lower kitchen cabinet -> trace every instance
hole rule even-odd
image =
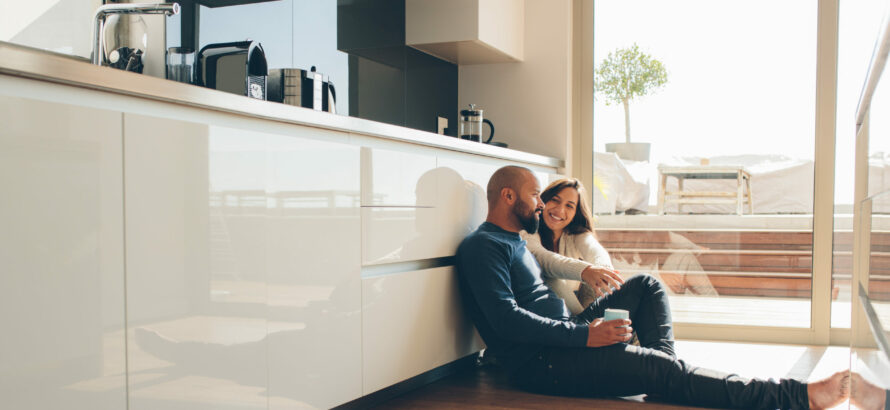
[[[121,113],[112,111],[19,97],[13,85],[0,85],[0,234],[0,319],[3,335],[0,339],[0,406],[11,409],[89,409],[126,407],[124,315],[123,200],[121,173]]]
[[[424,208],[406,207],[365,207],[361,208],[363,260],[364,265],[375,265],[449,256],[454,254],[454,249],[448,241],[448,237],[443,234],[444,230],[450,227],[449,220],[438,219],[438,209],[431,207]]]
[[[492,172],[510,161],[314,127],[260,119],[29,80],[0,77],[0,265],[0,324],[0,397],[8,408],[251,409],[332,408],[479,351],[483,344],[462,309],[453,266],[413,270],[446,262],[462,238],[485,220],[485,185]],[[543,185],[551,169],[533,168]]]
[[[394,206],[431,207],[436,205],[436,178],[433,172],[436,166],[435,151],[427,148],[353,135],[354,142],[370,145],[362,147],[362,174],[364,183],[362,187],[362,205],[367,207],[374,206]]]
[[[130,409],[222,409],[235,408],[262,409],[267,407],[267,342],[265,252],[265,143],[262,134],[215,132],[206,124],[125,113],[125,154],[128,348]],[[228,153],[238,154],[240,162],[222,171],[216,167],[215,159]],[[237,185],[237,193],[226,194],[232,185]]]
[[[267,217],[266,256],[267,288],[270,409],[311,408],[330,408],[361,397],[361,295],[360,262],[361,256],[359,147],[331,142],[343,134],[307,128],[300,131],[300,137],[277,135],[268,137],[267,196],[270,211]]]
[[[457,247],[464,237],[475,230],[487,218],[487,205],[486,188],[491,175],[500,168],[507,165],[515,165],[529,168],[539,181],[542,190],[552,181],[560,177],[550,169],[470,154],[450,152],[441,152],[437,157],[437,166],[439,199],[435,220],[442,221],[443,230],[440,234],[453,254]]]
[[[461,305],[456,273],[453,267],[448,266],[436,268],[389,274],[362,279],[363,394],[367,395],[374,392],[481,350],[482,343],[471,322],[465,315]]]
[[[210,125],[211,121],[184,121],[132,114],[125,114],[125,133],[127,253],[127,305],[130,371],[130,409],[199,408],[328,408],[361,396],[360,226],[359,149],[336,141],[346,141],[344,134],[308,128],[267,129],[261,121],[246,121],[242,124]]]

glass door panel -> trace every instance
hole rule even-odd
[[[890,191],[884,191],[862,201],[860,208],[862,219],[860,230],[865,233],[861,238],[862,246],[857,248],[857,256],[860,249],[864,249],[867,254],[863,265],[859,271],[867,274],[864,281],[856,286],[859,303],[853,308],[861,320],[857,321],[852,333],[858,336],[851,339],[851,408],[876,408],[882,399],[886,399],[890,385],[890,345],[888,341],[890,326],[890,287],[888,287],[888,257],[890,250],[890,215],[886,209],[881,209],[883,204],[890,203]],[[873,104],[872,114],[878,112]]]
[[[622,274],[650,273],[660,278],[670,290],[674,322],[810,328],[812,273],[816,44],[817,3],[805,0],[791,1],[597,0],[594,13],[594,61],[595,77],[594,128],[594,211],[598,216],[596,232]],[[636,82],[626,74],[649,72],[649,81]]]
[[[835,177],[833,262],[832,271],[832,287],[831,328],[850,328],[851,316],[851,296],[852,248],[853,244],[852,227],[853,221],[855,141],[855,116],[863,83],[877,35],[886,1],[882,0],[844,0],[839,3],[838,64]]]

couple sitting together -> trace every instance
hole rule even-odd
[[[527,168],[508,166],[494,172],[487,186],[488,212],[486,222],[464,239],[457,251],[456,263],[464,305],[487,346],[485,353],[510,373],[511,381],[521,388],[538,393],[577,396],[629,396],[641,394],[667,401],[691,405],[728,408],[828,408],[840,403],[848,396],[849,378],[846,372],[839,372],[826,379],[810,384],[791,379],[771,380],[748,379],[692,366],[677,358],[674,348],[671,315],[665,287],[651,275],[638,275],[625,280],[612,268],[608,253],[595,239],[586,192],[576,179],[564,179],[553,183],[542,193],[536,177]],[[606,308],[628,310],[631,319],[602,320]],[[628,344],[635,331],[640,346]],[[567,280],[583,281],[577,291]]]

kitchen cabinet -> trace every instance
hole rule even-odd
[[[362,170],[362,206],[434,207],[437,201],[436,178],[429,173],[436,168],[436,157],[433,151],[402,144],[394,144],[375,139],[354,136],[354,142],[363,143],[361,158]]]
[[[124,130],[127,197],[128,307],[131,408],[258,408],[331,407],[361,396],[359,149],[345,144],[346,134],[310,128],[282,127],[251,120],[234,120],[222,125],[200,115],[188,121],[126,113]]]
[[[84,79],[34,80],[4,73],[0,78],[0,220],[1,289],[0,312],[5,337],[0,340],[0,390],[5,405],[16,408],[331,408],[455,360],[482,348],[471,324],[463,315],[450,259],[462,237],[485,219],[485,186],[491,173],[504,164],[528,164],[541,179],[558,167],[558,161],[382,124],[248,99],[233,105],[237,96],[181,85],[190,100],[168,94],[177,83],[76,63],[71,70],[92,73]],[[106,85],[125,77],[129,88],[125,92]],[[102,74],[102,83],[81,86]],[[54,69],[62,65],[55,63],[32,65]]]
[[[475,230],[487,218],[488,206],[486,191],[487,183],[492,174],[502,166],[507,164],[502,161],[467,154],[443,152],[436,158],[440,174],[438,190],[441,200],[437,209],[436,220],[448,221],[441,233],[442,237],[447,241],[453,254],[464,237]]]
[[[477,228],[487,217],[487,201],[485,189],[489,178],[500,167],[506,165],[505,161],[468,154],[440,151],[433,158],[435,167],[429,167],[429,161],[419,161],[426,156],[372,148],[363,147],[363,188],[363,192],[374,192],[374,196],[384,198],[415,197],[419,206],[362,206],[362,264],[366,266],[414,261],[452,256],[465,236]],[[559,176],[547,169],[515,163],[530,168],[538,179],[542,189]],[[378,178],[378,170],[369,166],[370,158],[384,158],[385,167],[394,169],[384,174],[384,178]],[[404,167],[405,162],[421,164],[413,167]],[[369,180],[381,182],[373,185]],[[416,187],[409,193],[409,187]]]
[[[427,149],[359,136],[352,136],[353,142],[363,145],[361,149],[362,179],[362,262],[366,265],[424,259],[449,255],[453,250],[444,246],[440,233],[446,221],[437,220],[438,182],[435,152]]]
[[[67,408],[72,409],[126,408],[124,313],[123,197],[121,175],[121,113],[93,107],[100,99],[81,96],[76,99],[69,94],[47,95],[44,88],[27,81],[10,81],[0,77],[0,224],[2,231],[0,238],[0,290],[0,321],[3,331],[0,341],[0,393],[4,408],[25,409]]]
[[[464,237],[473,231],[486,219],[488,209],[486,193],[487,183],[493,173],[507,164],[522,166],[530,169],[538,180],[542,190],[551,182],[562,176],[550,169],[519,163],[514,163],[482,156],[451,152],[440,152],[436,159],[439,172],[438,185],[439,189],[436,220],[449,221],[443,225],[441,234],[449,244],[452,254]]]
[[[456,0],[444,2],[437,0],[405,0],[405,39],[407,45],[459,65],[514,62],[522,61],[524,54],[524,0]]]
[[[438,208],[432,207],[362,207],[362,261],[364,265],[374,265],[435,258],[453,255],[456,247],[450,247],[447,238],[441,234],[450,221],[438,219]]]
[[[262,133],[227,129],[204,124],[125,113],[125,153],[128,353],[129,369],[129,405],[131,409],[209,408],[266,408],[268,362],[265,254],[265,145]]]
[[[267,220],[267,286],[270,408],[330,408],[360,397],[362,393],[361,284],[360,279],[361,239],[360,212],[360,147],[330,141],[346,140],[346,134],[310,128],[299,128],[286,135],[268,136],[268,167],[267,193],[272,211]]]
[[[363,394],[369,394],[481,350],[482,343],[471,322],[462,309],[455,269],[451,266],[389,274],[363,279],[362,286]]]

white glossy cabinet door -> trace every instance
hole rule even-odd
[[[90,409],[126,407],[125,377],[124,320],[123,210],[121,142],[121,113],[7,96],[0,91],[0,243],[0,328],[0,407],[12,409]]]
[[[362,147],[362,206],[432,207],[437,203],[436,176],[434,172],[436,165],[435,153],[425,149],[401,144],[385,143],[366,138],[370,143],[390,148]]]
[[[361,397],[361,286],[360,277],[361,237],[359,215],[360,199],[359,148],[334,142],[347,136],[336,132],[304,128],[291,134],[268,137],[267,192],[270,213],[267,217],[267,288],[268,302],[269,396],[271,409],[314,408],[330,408]]]
[[[365,265],[373,265],[452,256],[461,240],[484,220],[487,209],[487,202],[483,189],[465,179],[455,169],[445,166],[439,166],[426,173],[424,178],[427,182],[418,184],[418,191],[430,191],[426,195],[435,199],[433,206],[417,207],[362,207],[362,217],[364,241],[363,261]]]
[[[345,134],[306,128],[283,127],[258,121],[228,121],[225,126],[205,125],[211,121],[202,117],[190,122],[129,114],[125,116],[128,296],[130,379],[130,408],[329,408],[361,396],[360,225],[359,149],[342,143],[349,139]]]
[[[129,363],[129,396],[131,409],[216,409],[235,408],[262,409],[267,407],[267,344],[265,248],[266,241],[265,138],[260,133],[216,128],[204,124],[125,114],[125,142],[128,353]]]
[[[362,261],[364,265],[390,263],[446,256],[451,252],[441,239],[441,231],[444,221],[438,220],[436,206],[439,201],[438,174],[434,152],[427,149],[368,138],[357,138],[355,142],[370,145],[361,148],[362,196]]]
[[[443,232],[453,253],[464,237],[475,230],[487,217],[488,204],[486,194],[486,188],[490,177],[498,168],[505,165],[504,161],[466,154],[450,153],[443,153],[437,158],[439,168],[443,176],[439,188],[441,201],[439,205],[437,219],[449,221],[447,230]]]
[[[476,229],[487,218],[487,205],[486,188],[491,175],[500,168],[507,165],[515,165],[529,168],[539,181],[542,190],[560,176],[548,169],[468,154],[443,152],[436,158],[440,175],[438,188],[440,200],[437,205],[437,220],[447,221],[448,230],[443,231],[443,236],[448,237],[449,245],[455,248],[465,236]]]
[[[447,256],[454,251],[444,246],[444,239],[441,235],[441,227],[448,222],[437,219],[437,209],[432,207],[417,208],[413,207],[362,207],[362,230],[363,264],[372,265],[401,262]]]
[[[398,273],[362,279],[363,319],[364,394],[369,394],[478,351],[483,347],[471,322],[462,309],[456,274],[453,267],[442,267],[430,269]]]

